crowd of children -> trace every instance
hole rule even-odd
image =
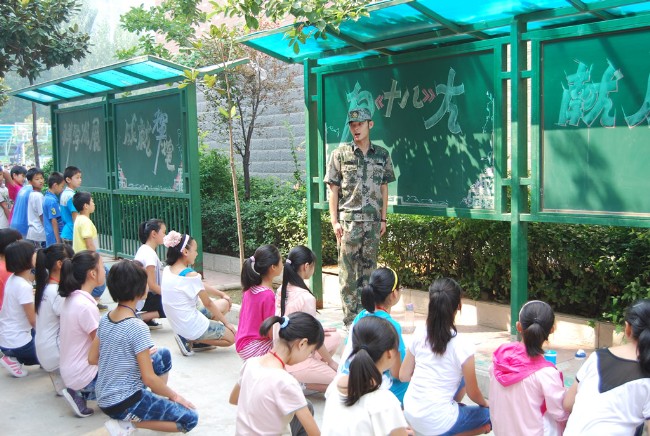
[[[430,286],[426,323],[415,330],[407,347],[399,324],[390,314],[402,295],[398,274],[390,268],[377,268],[361,291],[363,310],[353,321],[339,362],[333,359],[342,338],[334,328],[324,328],[317,319],[316,300],[307,283],[318,259],[308,247],[295,246],[284,259],[274,245],[261,246],[244,262],[241,273],[242,305],[237,329],[226,317],[233,304],[228,295],[206,284],[192,266],[198,254],[196,241],[188,234],[169,231],[162,219],[147,220],[138,227],[141,244],[134,261],[120,260],[108,273],[97,251],[97,231],[89,217],[95,210],[91,194],[73,191],[81,185],[81,171],[67,168],[64,174],[54,173],[48,178],[49,192],[42,198],[43,173],[37,169],[11,171],[10,178],[17,186],[24,175],[30,184],[16,191],[11,227],[0,230],[0,364],[17,378],[29,375],[22,365],[40,365],[50,376],[56,393],[64,398],[78,417],[91,416],[95,411],[86,403],[92,399],[109,419],[105,424],[111,435],[127,435],[140,428],[169,432],[190,432],[199,422],[194,405],[166,384],[173,360],[169,349],[155,346],[150,331],[161,327],[155,319],[166,317],[182,355],[233,345],[244,362],[229,401],[237,406],[236,434],[379,435],[472,435],[493,432],[498,435],[636,434],[650,417],[650,300],[638,300],[625,312],[625,345],[595,351],[578,372],[571,388],[565,389],[561,372],[544,358],[543,346],[555,326],[555,315],[547,302],[531,301],[522,306],[516,326],[523,341],[504,344],[495,351],[490,367],[489,404],[477,384],[474,343],[457,330],[454,319],[462,307],[462,288],[451,278],[436,279]],[[325,393],[325,407],[321,431],[305,394],[314,391]],[[98,299],[106,285],[117,306],[101,317]],[[168,249],[164,268],[156,251],[161,244]],[[273,279],[281,275],[283,284],[274,292]],[[461,403],[466,394],[475,406]]]

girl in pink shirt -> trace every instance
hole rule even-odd
[[[504,344],[495,351],[493,357],[493,364],[490,370],[490,412],[493,430],[496,435],[524,434],[528,435],[561,434],[569,414],[563,408],[563,400],[566,393],[560,372],[549,362],[544,359],[542,346],[554,328],[554,313],[550,306],[542,301],[529,301],[520,309],[519,320],[516,324],[517,331],[522,335],[523,341]]]
[[[313,276],[316,258],[314,253],[308,247],[300,245],[290,250],[284,265],[282,286],[276,293],[276,315],[283,316],[296,312],[305,312],[317,317],[316,298],[304,282]],[[323,346],[301,363],[287,367],[287,371],[292,375],[308,389],[324,393],[336,375],[339,364],[332,357],[339,345],[341,339],[335,328],[325,328],[325,341]]]
[[[271,348],[273,344],[272,337],[272,332],[268,334],[260,334],[260,327],[263,321],[275,314],[275,295],[272,289],[273,278],[281,274],[283,269],[282,260],[278,249],[272,245],[265,245],[258,248],[252,256],[244,261],[241,273],[241,282],[243,291],[242,303],[238,328],[235,338],[236,352],[245,360],[255,356],[265,355]]]
[[[102,259],[96,251],[83,250],[75,254],[73,259],[63,259],[60,274],[59,295],[66,299],[60,312],[60,373],[67,388],[63,392],[64,397],[79,417],[86,417],[93,414],[94,410],[87,407],[86,400],[95,400],[95,385],[98,367],[88,363],[88,354],[99,324],[100,315],[96,302],[91,294],[93,289],[104,284],[106,275]]]

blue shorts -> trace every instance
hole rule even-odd
[[[451,429],[442,435],[440,436],[449,436],[468,431],[473,430],[490,423],[490,419],[489,408],[477,406],[463,406],[459,405],[459,414],[456,422]]]
[[[211,319],[212,315],[210,311],[206,307],[201,307],[199,310],[205,317],[209,319],[209,326],[205,332],[199,337],[192,341],[211,340],[218,340],[222,338],[225,332],[225,327],[223,323]]]
[[[178,431],[186,433],[193,429],[198,423],[198,415],[196,411],[187,408],[166,398],[157,395],[143,388],[141,399],[136,403],[122,412],[108,416],[114,419],[125,421],[139,422],[146,421],[152,421],[175,422]]]

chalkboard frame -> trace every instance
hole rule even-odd
[[[52,140],[54,167],[57,171],[63,172],[65,168],[63,161],[63,157],[61,153],[58,134],[61,128],[59,117],[66,114],[90,110],[100,109],[102,113],[102,118],[101,123],[104,127],[104,136],[101,140],[105,164],[104,185],[100,186],[90,185],[82,182],[82,188],[88,188],[100,192],[106,192],[110,191],[111,181],[109,154],[109,128],[106,115],[106,106],[105,102],[95,102],[93,103],[63,108],[53,108],[51,112],[52,126]],[[83,177],[83,164],[73,165],[81,168]]]
[[[127,194],[135,191],[146,192],[150,191],[162,194],[174,194],[174,196],[185,196],[189,195],[189,188],[187,181],[187,177],[189,161],[188,147],[190,146],[188,134],[187,117],[187,112],[184,101],[184,94],[183,89],[174,88],[140,95],[130,96],[122,98],[114,98],[110,100],[110,109],[113,122],[112,133],[115,142],[113,152],[114,165],[116,173],[115,192],[119,194]],[[139,187],[126,187],[120,185],[120,175],[118,169],[118,164],[120,157],[118,143],[118,132],[120,120],[117,119],[117,111],[120,106],[138,102],[152,101],[158,99],[168,97],[175,97],[177,101],[180,116],[179,127],[184,146],[181,153],[183,166],[183,170],[180,176],[182,186],[182,190],[178,190],[162,188],[143,189]]]
[[[574,209],[569,208],[549,209],[543,206],[544,184],[544,120],[542,96],[544,92],[543,85],[545,66],[542,56],[545,45],[615,36],[624,34],[643,33],[647,38],[650,34],[650,27],[647,20],[637,17],[633,17],[604,23],[594,23],[569,27],[560,29],[533,31],[525,34],[523,38],[531,40],[531,52],[532,64],[531,85],[532,91],[531,111],[531,213],[521,215],[521,220],[527,222],[539,222],[602,225],[650,227],[650,213],[640,213],[632,211],[618,211]]]
[[[435,216],[456,217],[508,221],[510,217],[506,210],[508,206],[504,195],[506,160],[505,136],[504,89],[502,85],[505,61],[505,45],[509,39],[501,38],[488,41],[469,43],[461,47],[443,48],[387,58],[367,59],[356,62],[311,68],[311,72],[316,74],[318,118],[318,177],[321,183],[318,187],[320,201],[314,204],[315,209],[328,210],[326,187],[322,182],[326,169],[327,155],[325,138],[326,132],[324,107],[327,93],[325,82],[329,75],[351,72],[361,69],[365,70],[414,64],[419,62],[491,53],[492,57],[492,79],[494,96],[494,209],[477,209],[461,207],[422,207],[407,205],[388,205],[388,213],[402,213]],[[373,129],[373,134],[377,134]]]

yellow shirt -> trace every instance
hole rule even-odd
[[[99,249],[98,242],[97,229],[89,217],[79,214],[74,221],[73,240],[73,248],[75,252],[77,252],[88,249],[85,239],[88,238],[92,238],[96,249]]]

